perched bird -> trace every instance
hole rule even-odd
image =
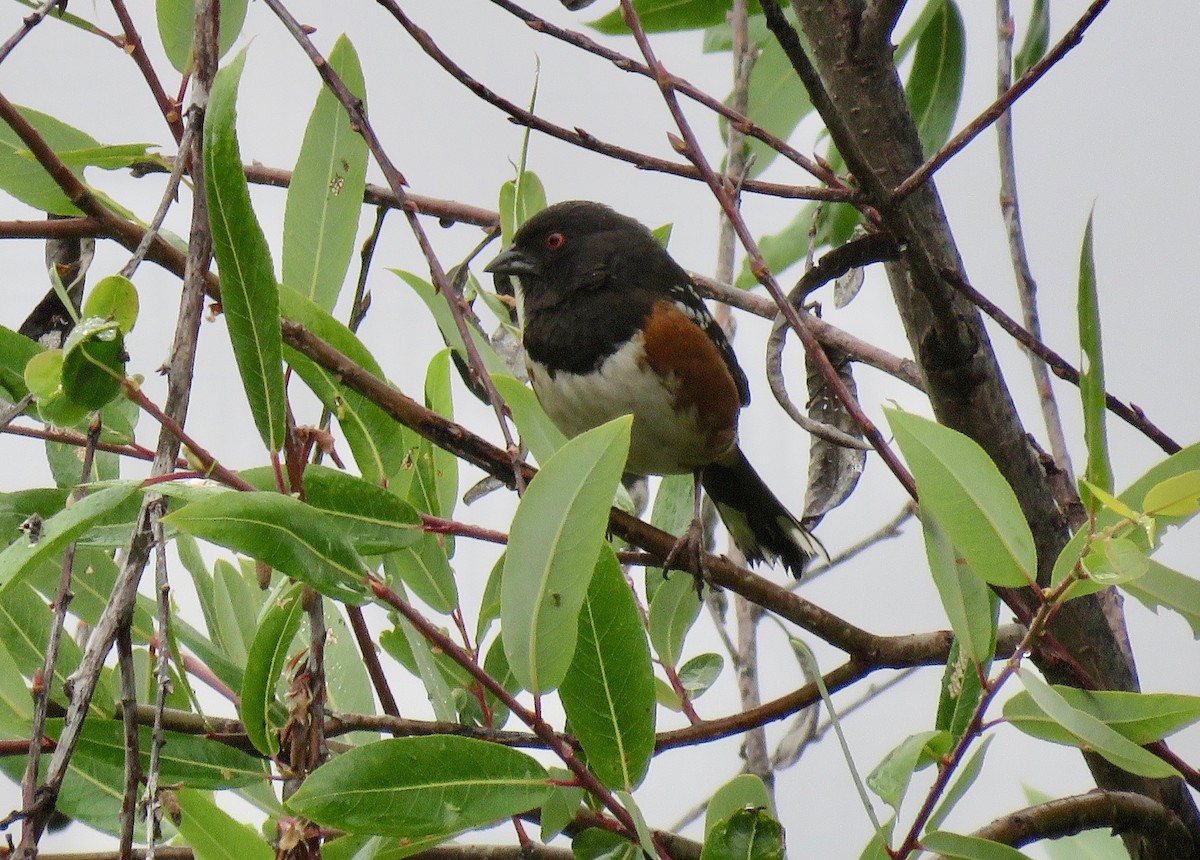
[[[528,371],[533,389],[549,417],[569,438],[624,414],[634,415],[627,471],[636,474],[695,474],[698,512],[701,485],[710,496],[739,550],[752,562],[780,560],[793,575],[800,576],[809,557],[823,551],[819,543],[781,503],[742,454],[737,441],[738,415],[750,398],[748,382],[724,334],[697,293],[692,280],[640,222],[591,201],[567,201],[546,208],[529,219],[516,233],[512,243],[484,268],[500,280],[513,278]],[[701,530],[698,516],[672,556],[689,540],[698,557]]]

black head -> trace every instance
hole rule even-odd
[[[626,258],[649,254],[665,257],[665,253],[647,228],[638,222],[601,204],[589,201],[566,201],[546,208],[529,219],[516,233],[512,244],[486,266],[485,270],[497,276],[515,277],[526,297],[591,289],[603,285],[607,277],[613,255],[619,252]]]

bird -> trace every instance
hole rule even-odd
[[[696,511],[691,524],[665,562],[669,568],[680,551],[690,551],[699,563],[702,530],[699,517],[701,488],[710,496],[734,543],[749,563],[780,561],[798,579],[812,556],[825,553],[819,542],[779,500],[748,461],[738,444],[738,414],[750,401],[749,383],[725,334],[698,293],[693,280],[642,223],[595,201],[571,200],[548,206],[529,218],[515,233],[511,243],[483,268],[494,277],[499,292],[513,284],[528,374],[536,397],[554,424],[569,438],[622,415],[634,416],[626,472],[638,475],[692,474],[696,484]]]

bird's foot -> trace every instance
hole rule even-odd
[[[694,576],[697,593],[702,598],[706,578],[704,564],[704,531],[702,522],[698,519],[693,519],[683,534],[678,539],[664,560],[662,567],[664,577],[672,570],[686,570]]]

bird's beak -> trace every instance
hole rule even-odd
[[[536,275],[540,272],[536,262],[516,247],[511,246],[501,252],[501,253],[484,267],[484,271],[497,275],[508,275],[513,276]]]

